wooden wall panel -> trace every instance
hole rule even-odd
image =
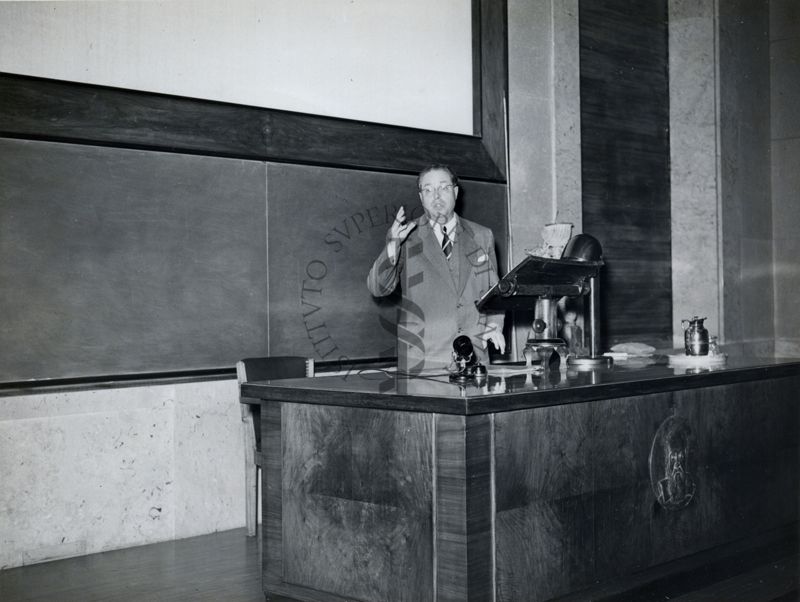
[[[666,0],[628,2],[621,0],[580,0],[581,121],[583,209],[583,231],[593,235],[602,243],[606,265],[601,275],[601,333],[605,349],[617,342],[635,340],[661,346],[672,347],[671,243],[668,60],[667,36],[668,22]]]

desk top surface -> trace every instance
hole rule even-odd
[[[800,375],[800,358],[727,358],[721,366],[673,366],[666,355],[616,361],[611,368],[580,370],[570,366],[560,370],[527,370],[520,366],[488,366],[488,376],[481,380],[471,380],[465,383],[452,382],[447,372],[424,372],[417,375],[403,375],[391,370],[367,370],[310,378],[286,379],[242,384],[241,392],[255,403],[279,401],[397,410],[469,415],[657,393]]]

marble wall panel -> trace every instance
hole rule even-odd
[[[552,15],[549,3],[530,3],[512,0],[508,5],[509,15],[509,102],[508,119],[510,155],[509,185],[512,268],[525,257],[524,249],[534,247],[541,243],[540,231],[543,225],[552,220],[554,196],[552,177],[552,123],[551,80],[552,35],[550,29]]]
[[[167,539],[172,536],[174,519],[172,458],[173,400],[166,394],[148,407],[126,408],[120,397],[112,394],[104,410],[35,417],[0,422],[0,472],[4,475],[1,493],[3,511],[0,520],[0,566],[13,566],[55,558]]]
[[[160,541],[242,526],[244,522],[243,443],[235,380],[225,381],[0,397],[0,568]]]
[[[541,244],[541,227],[557,219],[574,223],[576,233],[581,227],[580,103],[579,90],[578,3],[574,0],[561,0],[550,3],[509,2],[509,136],[511,163],[510,180],[512,251],[513,265],[525,258],[524,250]]]
[[[552,184],[550,178],[550,165],[542,160],[542,150],[551,146],[550,129],[547,120],[542,120],[550,111],[550,103],[540,84],[541,75],[546,74],[547,60],[551,51],[548,45],[542,43],[543,37],[538,35],[543,28],[543,19],[537,18],[525,3],[511,1],[509,5],[509,106],[508,116],[510,156],[509,177],[509,190],[511,225],[511,264],[515,266],[524,256],[524,248],[532,248],[540,242],[539,230],[549,219],[542,214],[551,212]]]
[[[708,316],[706,325],[716,332],[720,332],[720,277],[718,267],[719,223],[717,214],[716,89],[714,33],[714,3],[710,0],[691,2],[674,0],[669,3],[670,17],[669,43],[670,47],[670,121],[673,326],[673,346],[681,347],[683,338],[681,320],[696,315]]]
[[[579,71],[578,0],[558,0],[551,2],[528,2],[521,0],[512,0],[508,3],[509,85],[508,119],[510,162],[509,173],[510,269],[525,258],[525,249],[536,248],[542,241],[541,230],[544,225],[557,220],[574,223],[573,233],[581,232],[582,223]],[[520,312],[515,318],[517,347],[522,348],[530,327],[530,319]]]
[[[579,41],[579,0],[560,0],[553,3],[553,86],[554,132],[554,173],[557,220],[574,224],[573,234],[582,232],[582,200],[580,126],[580,64]]]
[[[555,211],[553,196],[552,163],[542,161],[541,153],[552,144],[551,124],[536,120],[523,119],[511,126],[515,136],[529,140],[529,146],[525,152],[513,157],[511,165],[524,180],[520,180],[518,187],[512,185],[511,193],[512,239],[511,243],[512,267],[524,259],[526,255],[525,250],[537,248],[542,242],[541,230],[544,225],[554,221]],[[526,103],[526,110],[540,114],[550,110],[550,100],[530,94],[517,101]]]
[[[133,387],[114,389],[99,389],[84,391],[64,391],[4,397],[0,398],[0,422],[28,419],[41,419],[74,414],[90,414],[108,411],[109,407],[124,407],[129,410],[147,409],[155,406],[164,398],[167,387]]]
[[[244,473],[243,427],[236,380],[186,384],[176,388],[174,431],[175,539],[240,527],[245,518],[244,492],[245,488]]]

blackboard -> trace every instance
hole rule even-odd
[[[410,212],[419,211],[415,176],[320,167],[36,141],[0,140],[0,307],[4,320],[0,336],[0,382],[130,375],[231,368],[243,356],[298,354],[321,360],[361,359],[394,354],[394,330],[382,327],[380,316],[393,323],[396,298],[374,299],[366,288],[366,273],[381,247],[395,208],[403,203]],[[459,213],[494,230],[502,272],[505,268],[508,232],[505,185],[462,180]]]
[[[265,164],[253,161],[43,142],[2,139],[0,149],[0,381],[109,375],[231,367],[240,356],[264,354],[267,347],[267,306]]]

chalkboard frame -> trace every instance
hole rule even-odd
[[[462,178],[505,183],[507,176],[505,101],[507,94],[507,0],[472,0],[473,61],[473,135],[463,135],[263,108],[4,73],[0,73],[0,137],[117,147],[400,173],[416,173],[422,165],[433,162],[450,164]]]

